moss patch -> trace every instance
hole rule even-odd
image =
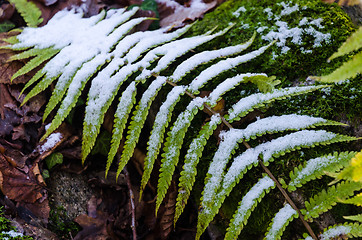
[[[245,42],[257,31],[257,37],[252,47],[255,49],[267,44],[273,38],[279,38],[279,43],[277,43],[270,49],[268,54],[264,54],[256,60],[242,66],[237,69],[238,72],[264,72],[268,74],[277,76],[279,79],[291,82],[297,79],[304,79],[309,75],[320,75],[329,71],[340,63],[328,64],[326,60],[355,29],[349,17],[336,5],[328,5],[316,0],[308,1],[304,0],[294,1],[266,0],[257,1],[237,0],[231,0],[226,2],[214,11],[206,15],[204,19],[193,26],[190,32],[191,35],[201,34],[217,26],[217,30],[223,29],[231,24],[236,24],[233,28],[224,35],[202,46],[206,49],[216,49]],[[292,29],[289,37],[283,36],[279,33],[285,32]],[[296,5],[298,10],[292,11]],[[280,43],[285,40],[285,44]],[[327,39],[322,40],[323,36]],[[298,31],[301,31],[298,37]]]

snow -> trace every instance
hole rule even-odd
[[[234,15],[235,17],[239,17],[241,12],[246,12],[246,8],[242,6],[242,7],[239,8],[234,12],[231,14]]]
[[[272,28],[266,35],[262,36],[262,39],[271,42],[269,41],[277,40],[276,45],[281,49],[281,54],[285,54],[290,50],[289,41],[294,44],[299,46],[303,43],[302,40],[303,36],[308,35],[315,39],[312,48],[321,47],[321,42],[329,43],[331,36],[329,33],[323,33],[319,31],[312,27],[313,25],[319,29],[323,29],[324,27],[321,23],[323,22],[323,18],[313,19],[307,17],[303,17],[299,23],[297,27],[290,27],[286,22],[281,20],[285,16],[289,15],[300,10],[298,4],[291,6],[291,3],[282,2],[277,5],[281,5],[283,8],[278,16],[273,13],[271,8],[264,9],[264,12],[268,14],[268,20],[275,21],[276,28]],[[255,30],[259,33],[263,32],[267,28],[266,26],[262,26]],[[303,53],[309,53],[313,50],[307,49],[309,50],[302,50]],[[306,8],[302,8],[303,10]],[[272,17],[274,16],[274,20]]]
[[[168,94],[166,99],[162,104],[155,118],[155,120],[151,134],[151,135],[148,142],[148,151],[147,156],[151,156],[151,157],[155,158],[158,153],[161,144],[162,138],[161,134],[163,133],[165,128],[167,127],[167,123],[168,117],[171,114],[170,109],[178,100],[181,95],[183,94],[187,87],[183,86],[177,86],[172,89]]]
[[[252,207],[258,203],[257,199],[258,200],[262,194],[264,192],[268,189],[274,186],[275,186],[275,184],[273,180],[267,176],[261,178],[243,197],[241,202],[238,207],[237,211],[234,217],[234,221],[232,225],[239,226],[244,223],[244,222],[248,217],[246,214]]]
[[[186,155],[185,158],[185,162],[183,168],[184,169],[186,173],[184,174],[191,174],[196,166],[195,166],[197,159],[198,161],[197,151],[201,149],[203,149],[203,142],[205,142],[205,133],[195,138],[194,138],[190,145]],[[221,119],[220,114],[216,114],[211,117],[210,123],[209,121],[208,125],[208,129],[211,129],[216,126],[221,122]]]
[[[298,186],[302,180],[306,178],[307,176],[311,176],[316,173],[318,172],[325,167],[333,163],[337,163],[341,161],[341,159],[334,156],[328,155],[329,156],[325,156],[312,159],[308,160],[306,166],[300,171],[298,171],[295,177],[289,184],[289,186]]]
[[[276,239],[277,235],[282,229],[285,224],[289,221],[292,220],[297,213],[289,204],[286,204],[283,208],[279,210],[279,211],[275,216],[271,227],[265,238],[265,239],[269,240],[273,240]]]
[[[236,129],[230,130],[228,134],[230,135],[232,134],[237,135],[239,139],[243,139],[247,140],[254,136],[264,133],[271,132],[278,132],[288,130],[297,130],[309,127],[315,124],[319,123],[326,122],[326,120],[322,118],[317,118],[303,115],[289,114],[291,115],[274,116],[261,119],[255,122],[250,124],[244,130]],[[235,135],[235,139],[237,138]]]
[[[186,53],[200,45],[217,37],[225,33],[228,29],[219,32],[211,35],[206,35],[196,36],[188,38],[179,39],[156,48],[148,52],[144,57],[139,63],[139,67],[143,67],[143,70],[139,76],[137,76],[136,80],[141,80],[145,79],[149,77],[154,73],[158,73],[163,70],[178,57]],[[158,58],[159,58],[156,66],[151,70],[146,69]]]
[[[336,238],[340,236],[347,235],[351,232],[352,228],[353,227],[347,226],[336,226],[329,229],[320,235],[320,240],[326,240]]]
[[[328,132],[321,130],[316,131],[312,130],[303,130],[293,133],[289,134],[259,145],[257,147],[248,149],[246,151],[235,158],[227,173],[224,175],[223,185],[222,189],[228,189],[239,179],[241,174],[246,170],[246,168],[258,162],[258,158],[261,154],[264,163],[266,163],[274,156],[272,155],[280,153],[299,147],[309,147],[316,143],[323,142],[333,139],[336,135],[336,134]]]
[[[116,110],[115,115],[118,119],[122,119],[126,116],[127,112],[127,110],[132,103],[133,98],[132,97],[134,93],[136,90],[136,86],[135,82],[131,82],[124,92],[123,90],[123,92]]]
[[[171,81],[176,82],[180,80],[184,75],[192,70],[198,66],[202,64],[218,58],[223,57],[229,56],[234,54],[239,53],[247,48],[252,44],[252,40],[249,40],[249,41],[243,44],[228,47],[221,49],[210,51],[204,51],[200,53],[196,54],[182,62],[175,70],[170,78],[171,78]]]
[[[172,40],[180,36],[188,30],[192,25],[188,25],[171,33],[165,33],[168,29],[169,28],[164,28],[159,30],[153,31],[141,32],[143,33],[147,33],[146,37],[144,36],[137,41],[138,42],[127,54],[125,58],[126,61],[130,63],[134,63],[141,55],[144,52],[150,48],[164,43]]]
[[[55,146],[63,137],[61,133],[57,132],[58,133],[53,133],[48,136],[45,141],[40,147],[39,150],[39,154],[41,154],[49,150]]]
[[[150,104],[151,104],[152,100],[158,92],[162,86],[166,83],[166,79],[168,78],[161,76],[159,76],[154,80],[152,82],[147,89],[143,94],[139,104],[139,107],[137,113],[134,117],[134,121],[140,122],[143,121],[143,114],[146,110],[147,112]]]
[[[275,99],[282,97],[304,92],[310,90],[315,89],[315,86],[306,86],[304,87],[293,87],[281,89],[274,90],[273,92],[265,93],[259,93],[253,94],[244,98],[243,98],[233,105],[229,112],[229,120],[233,120],[241,114],[251,109],[259,104]]]
[[[244,74],[240,74],[234,77],[226,79],[215,88],[210,94],[207,101],[211,106],[215,105],[221,96],[223,94],[228,91],[232,89],[239,84],[244,81],[246,77],[259,76],[267,76],[266,74],[254,73],[248,73]]]
[[[12,238],[20,237],[25,236],[21,233],[17,232],[13,230],[11,230],[6,232],[2,231],[1,234],[7,235]],[[7,237],[3,237],[5,238],[3,240],[9,239]]]
[[[233,68],[254,58],[255,58],[263,53],[268,49],[269,45],[259,48],[259,49],[243,55],[235,57],[236,58],[230,58],[223,60],[222,60],[206,69],[199,74],[189,85],[189,86],[188,90],[192,92],[193,93],[198,91],[198,89],[202,87],[209,80],[221,73],[225,71]]]
[[[280,16],[289,15],[294,12],[298,11],[299,9],[299,5],[297,4],[293,5],[295,6],[290,6],[290,3],[281,2],[281,3],[278,4],[282,6],[283,6],[284,9],[281,11]]]

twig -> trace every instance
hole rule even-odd
[[[267,174],[275,183],[277,187],[280,191],[286,200],[291,206],[298,214],[300,219],[307,230],[308,232],[314,240],[318,240],[318,238],[317,237],[308,223],[304,218],[304,217],[298,208],[282,186],[279,182],[267,167],[263,164],[262,160],[259,156],[258,159],[261,166],[263,169]],[[232,125],[223,117],[221,117],[222,121],[229,129],[233,129]],[[217,114],[218,113],[211,108],[208,104],[204,103],[204,107],[208,109],[212,114],[213,115]],[[186,90],[185,89],[185,93],[192,98],[196,98],[196,96]],[[246,148],[250,149],[252,147],[244,140],[243,139],[243,144]],[[173,86],[177,86],[178,85],[174,83],[169,81],[165,81],[169,84]]]
[[[136,226],[135,213],[134,195],[132,189],[130,178],[128,173],[127,166],[125,166],[123,170],[126,180],[129,191],[130,203],[130,209],[132,218],[131,222],[131,226],[133,235],[133,240],[137,240]]]

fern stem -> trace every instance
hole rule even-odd
[[[310,235],[314,240],[318,240],[317,236],[315,234],[310,226],[299,209],[295,204],[291,198],[289,196],[286,191],[275,177],[271,172],[263,163],[262,159],[259,157],[258,159],[260,164],[263,169],[267,174],[275,183],[277,187],[280,191],[286,200],[294,210],[296,210],[300,219]],[[214,115],[218,114],[217,112],[213,110],[211,106],[210,106],[206,103],[204,103],[204,107],[208,110],[209,110],[212,115]],[[229,129],[233,129],[233,127],[225,118],[221,116],[222,121]],[[184,93],[194,99],[196,98],[196,96],[188,91],[186,89]],[[166,79],[166,83],[170,85],[175,87],[179,85]],[[244,140],[243,139],[243,144],[246,148],[250,149],[252,147]]]
[[[301,212],[298,208],[294,203],[293,201],[289,196],[286,191],[279,182],[270,171],[263,163],[261,159],[259,157],[259,162],[262,168],[275,183],[277,187],[280,191],[289,204],[291,205],[293,209],[297,211],[298,214],[300,219],[310,235],[313,239],[318,240],[318,238],[317,237],[308,223],[304,218]],[[248,143],[244,142],[243,141],[245,147],[250,148],[250,146]]]

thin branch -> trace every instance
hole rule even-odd
[[[317,237],[308,223],[304,218],[304,217],[297,206],[295,204],[288,194],[279,182],[267,167],[263,164],[262,159],[258,156],[259,163],[263,169],[267,174],[275,183],[277,187],[280,191],[286,200],[298,214],[300,219],[307,230],[308,232],[314,240],[318,240],[318,238]],[[204,102],[204,107],[206,108],[214,115],[218,114],[217,112],[212,109],[212,107],[205,103]],[[223,117],[221,117],[222,121],[229,129],[233,129],[232,125]],[[196,98],[196,96],[186,90],[185,89],[185,93],[192,98]],[[243,144],[246,148],[250,149],[252,147],[244,140],[243,139]],[[169,84],[175,87],[178,85],[174,83],[169,81],[165,81]]]
[[[130,208],[132,220],[131,221],[131,226],[133,238],[133,240],[137,240],[136,226],[135,213],[134,195],[132,189],[132,187],[129,175],[127,168],[127,166],[125,166],[123,170],[123,171],[125,175],[126,180],[129,191],[130,203]]]

